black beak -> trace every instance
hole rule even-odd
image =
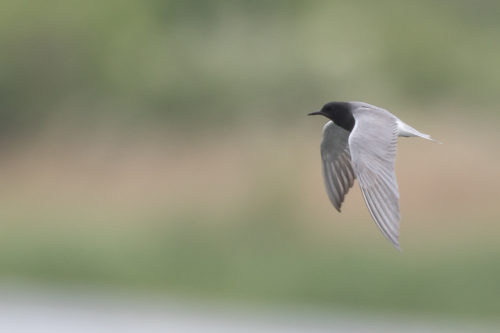
[[[314,111],[316,112],[312,112],[307,115],[320,115],[324,114],[320,111]]]

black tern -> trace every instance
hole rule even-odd
[[[321,155],[323,163],[323,175],[328,197],[335,208],[340,212],[345,197],[357,177],[366,204],[373,219],[385,237],[399,250],[399,223],[400,219],[399,194],[395,171],[396,146],[398,137],[420,137],[428,140],[435,141],[427,134],[422,133],[406,124],[387,110],[362,102],[331,102],[324,105],[320,111],[309,113],[309,115],[322,115],[330,119],[323,127],[323,139],[321,143]]]

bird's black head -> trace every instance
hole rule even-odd
[[[355,122],[351,109],[351,105],[347,102],[331,102],[326,104],[322,107],[320,111],[309,113],[309,115],[323,115],[331,120],[337,125],[349,131],[353,129]]]

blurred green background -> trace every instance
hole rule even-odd
[[[0,277],[3,281],[22,280],[59,284],[82,284],[133,291],[264,304],[300,304],[328,308],[497,321],[500,308],[500,207],[498,99],[500,91],[500,2],[496,1],[250,1],[22,1],[0,1]],[[445,143],[439,146],[420,140],[400,140],[397,167],[401,196],[401,253],[393,249],[373,224],[356,185],[351,192],[340,215],[331,207],[322,184],[319,150],[323,120],[304,116],[330,100],[360,100],[389,109],[411,125]]]

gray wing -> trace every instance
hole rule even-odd
[[[355,176],[351,164],[351,158],[348,144],[349,132],[330,121],[324,126],[323,133],[323,139],[321,145],[321,153],[323,164],[323,175],[326,188],[330,201],[339,212],[345,196],[354,183]]]
[[[372,217],[384,235],[399,250],[399,224],[400,218],[398,186],[395,173],[395,160],[398,132],[397,119],[386,110],[366,108],[362,107],[352,111],[355,119],[355,124],[349,139],[349,147],[351,152],[353,168],[360,185],[364,198]]]

